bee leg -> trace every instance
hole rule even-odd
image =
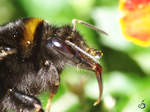
[[[50,94],[47,105],[46,106],[46,112],[50,112],[50,111],[52,100],[56,93],[59,87],[60,83],[60,74],[59,74],[57,69],[53,63],[51,62],[49,62],[48,66],[49,64],[50,68],[47,72],[47,76],[49,76],[50,84],[49,82],[50,88]],[[49,75],[50,73],[50,77]],[[47,62],[48,64],[48,61]]]
[[[51,89],[50,94],[47,105],[46,106],[46,112],[50,112],[52,101],[54,96],[55,96],[58,89],[58,86],[55,86]]]
[[[21,92],[17,91],[13,89],[9,89],[9,93],[10,97],[14,100],[12,101],[15,101],[15,104],[17,101],[17,103],[22,105],[23,106],[31,109],[35,109],[35,112],[44,112],[44,110],[42,108],[41,103],[36,97],[25,94]]]

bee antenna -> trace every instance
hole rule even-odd
[[[97,28],[97,27],[86,22],[81,20],[75,19],[72,20],[73,27],[73,31],[76,31],[76,23],[79,23],[84,25],[88,27],[97,31],[106,35],[107,35],[109,34],[99,28]]]

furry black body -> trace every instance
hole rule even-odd
[[[38,20],[38,21],[34,29],[34,33],[33,33],[27,29],[29,26],[26,27],[24,26],[31,23],[30,27],[34,27],[35,26],[31,26],[31,25],[35,25],[34,21],[37,20],[33,18],[29,18],[27,19],[20,19],[16,21],[10,23],[6,25],[0,27],[0,46],[5,46],[9,48],[9,49],[13,49],[13,48],[17,50],[18,51],[14,54],[9,55],[0,60],[0,111],[2,112],[11,109],[19,111],[19,109],[24,108],[24,104],[23,107],[19,107],[23,105],[17,104],[16,100],[12,98],[11,97],[8,91],[10,89],[14,89],[22,92],[29,95],[35,96],[42,92],[43,91],[48,91],[52,89],[55,93],[57,90],[57,88],[59,84],[60,78],[60,74],[65,64],[73,62],[69,60],[58,52],[51,50],[53,51],[47,52],[45,49],[45,43],[48,37],[49,38],[56,37],[60,38],[64,40],[71,34],[72,30],[73,29],[69,26],[59,27],[55,27],[51,26],[46,22],[42,20]],[[73,35],[76,36],[75,40],[71,40],[77,43],[82,40],[81,36],[77,33]],[[30,41],[29,45],[24,45],[29,43],[25,42],[25,41],[29,41],[25,38],[29,38]],[[33,34],[28,34],[28,33],[32,33]],[[27,36],[31,36],[32,37],[27,37]]]
[[[101,66],[85,55],[76,49],[72,45],[72,47],[66,44],[66,40],[70,41],[84,51],[89,52],[94,56],[102,54],[94,49],[88,47],[82,37],[78,32],[72,30],[72,27],[68,26],[57,27],[50,25],[45,21],[41,19],[37,18],[27,18],[25,19],[20,19],[2,26],[0,26],[0,112],[6,112],[9,110],[13,110],[17,112],[27,112],[36,109],[36,112],[43,112],[40,101],[35,97],[43,91],[50,91],[51,94],[56,94],[60,83],[60,75],[63,69],[67,64],[76,66],[96,72],[98,80],[100,86],[100,90],[102,93],[101,78]],[[100,102],[100,100],[97,101]]]

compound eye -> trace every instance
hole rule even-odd
[[[72,48],[67,45],[66,44],[64,41],[56,37],[51,38],[49,41],[48,39],[47,46],[49,49],[53,49],[66,56],[69,58],[72,58],[74,56],[74,52]]]
[[[55,39],[56,40],[52,40],[53,47],[54,46],[59,48],[63,48],[61,47],[63,46],[61,42]]]

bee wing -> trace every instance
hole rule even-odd
[[[9,55],[14,54],[18,51],[14,48],[12,48],[8,46],[0,45],[0,60],[4,60],[2,59],[8,56]]]

